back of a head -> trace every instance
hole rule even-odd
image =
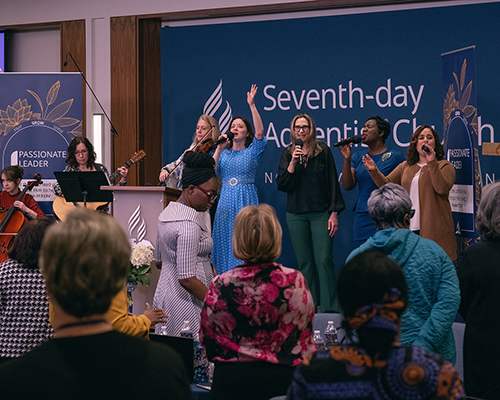
[[[500,182],[495,182],[484,187],[481,195],[481,199],[477,213],[476,224],[477,228],[480,233],[486,240],[495,241],[500,241]]]
[[[359,346],[365,349],[369,354],[383,353],[389,350],[399,330],[393,322],[383,321],[379,325],[375,319],[369,319],[360,325],[358,318],[362,320],[364,316],[374,312],[373,317],[380,317],[392,310],[395,314],[391,316],[399,318],[405,310],[408,303],[408,288],[403,272],[398,264],[382,253],[372,250],[368,250],[354,257],[341,269],[338,279],[338,291],[339,303],[347,323],[347,329],[357,329],[359,341]],[[381,309],[377,310],[380,305]]]
[[[277,259],[281,255],[282,241],[282,229],[275,212],[273,208],[265,203],[258,206],[248,206],[242,209],[238,214],[235,220],[233,234],[233,251],[236,258],[244,261],[250,264],[271,262]]]
[[[55,221],[45,217],[40,217],[31,221],[25,225],[19,230],[9,251],[9,258],[14,259],[25,267],[31,269],[38,269],[38,259],[42,242],[47,230]]]
[[[373,191],[370,196],[367,203],[369,215],[372,218],[376,225],[378,230],[400,227],[405,224],[405,215],[411,213],[412,203],[410,197],[403,187],[394,183],[388,183],[383,186]]]
[[[108,309],[112,299],[124,285],[129,269],[131,248],[127,236],[116,220],[112,217],[100,214],[94,211],[82,208],[76,208],[68,214],[66,221],[50,227],[43,241],[40,257],[40,265],[46,280],[49,294],[65,312],[78,318],[105,313]]]

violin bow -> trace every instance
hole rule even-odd
[[[212,127],[202,138],[190,151],[195,151],[211,132],[214,130],[215,126],[212,126]],[[169,178],[173,171],[177,169],[178,166],[182,163],[183,159],[183,157],[182,156],[180,159],[171,171],[169,171],[167,170],[168,173],[166,177],[165,176],[165,181]],[[188,150],[183,153],[183,155],[184,157],[184,155]],[[162,182],[161,182],[157,185],[161,185]]]

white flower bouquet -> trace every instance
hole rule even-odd
[[[150,277],[148,276],[151,272],[151,265],[154,259],[153,246],[149,241],[143,240],[137,244],[133,239],[132,245],[132,249],[130,263],[130,271],[127,280],[128,283],[139,283],[150,286]]]

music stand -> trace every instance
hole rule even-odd
[[[113,201],[113,192],[101,191],[100,187],[110,185],[103,171],[94,171],[88,172],[76,171],[74,172],[53,172],[60,186],[66,201],[76,203],[83,202],[85,207],[86,207],[87,202],[101,202],[108,203]]]

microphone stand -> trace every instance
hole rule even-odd
[[[109,123],[110,124],[112,137],[111,144],[112,150],[111,148],[112,158],[112,166],[111,170],[114,170],[115,164],[115,144],[114,140],[118,135],[116,130],[111,120],[107,114],[104,108],[88,82],[84,74],[80,68],[78,64],[70,52],[66,52],[66,59],[62,66],[67,66],[68,62],[67,61],[68,54],[69,55],[84,80],[85,84],[90,90],[94,98],[97,102],[99,106]]]

